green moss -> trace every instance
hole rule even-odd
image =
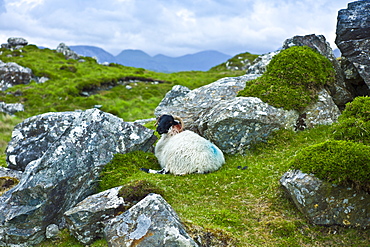
[[[346,107],[342,114],[338,119],[338,123],[333,125],[334,138],[338,140],[350,140],[363,143],[369,145],[370,143],[370,97],[357,97],[351,102],[346,104]]]
[[[340,141],[334,140],[332,141],[328,141],[307,147],[301,150],[292,160],[289,164],[295,169],[299,169],[304,172],[313,174],[320,179],[339,184],[354,184],[365,189],[370,191],[370,147],[362,144],[348,141]]]
[[[294,109],[301,110],[311,103],[317,100],[317,92],[325,85],[332,84],[335,79],[335,72],[329,60],[312,49],[304,46],[293,46],[275,55],[267,67],[266,72],[260,77],[254,80],[247,82],[245,89],[239,92],[238,96],[253,97],[259,97],[265,102],[276,107],[282,107],[288,110]]]

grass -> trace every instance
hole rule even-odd
[[[6,167],[7,166],[6,162],[6,158],[5,151],[8,143],[11,139],[12,129],[13,131],[14,126],[22,121],[22,120],[23,119],[12,116],[6,114],[0,113],[0,166]]]
[[[182,176],[146,174],[138,168],[159,168],[156,160],[151,153],[135,153],[128,156],[117,154],[102,174],[101,190],[120,185],[134,184],[138,181],[144,181],[163,192],[163,196],[179,215],[190,233],[205,231],[231,246],[370,246],[370,230],[339,227],[323,227],[310,224],[285,195],[280,187],[279,180],[289,168],[289,161],[303,148],[333,139],[331,126],[323,126],[297,133],[284,130],[278,132],[266,143],[262,143],[245,155],[227,155],[225,165],[218,171],[207,174],[194,174]],[[32,69],[37,76],[48,76],[50,80],[42,84],[21,85],[10,89],[5,93],[0,93],[0,100],[8,103],[23,102],[27,111],[14,117],[0,115],[0,137],[1,165],[5,164],[4,150],[10,138],[12,128],[26,117],[50,111],[60,111],[91,108],[95,104],[103,105],[102,109],[117,115],[128,121],[152,117],[154,109],[167,92],[174,85],[180,84],[193,89],[212,82],[222,77],[240,75],[236,72],[215,71],[209,72],[184,72],[168,74],[151,72],[143,69],[131,68],[119,65],[103,66],[88,58],[84,64],[74,60],[66,60],[60,55],[51,50],[40,50],[33,46],[28,46],[21,52],[4,51],[0,58],[5,62],[13,61]],[[144,83],[132,84],[133,88],[129,90],[124,86],[117,86],[88,97],[83,97],[79,94],[85,89],[115,82],[129,76],[152,78],[163,82],[158,84]],[[37,246],[83,246],[64,229],[56,239],[46,240]],[[98,247],[107,246],[106,240],[98,240],[90,246]],[[237,167],[249,167],[243,170]],[[148,127],[153,128],[152,122]]]

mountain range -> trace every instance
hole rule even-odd
[[[171,73],[169,72],[190,71],[194,70],[197,71],[207,71],[211,68],[222,63],[232,57],[230,56],[214,50],[209,50],[177,57],[170,57],[162,54],[151,56],[143,51],[139,50],[128,49],[124,50],[116,56],[113,55],[101,48],[93,46],[80,45],[76,46],[69,46],[71,50],[82,56],[95,57],[99,63],[104,63],[104,62],[121,64],[126,66],[142,68],[153,71]]]

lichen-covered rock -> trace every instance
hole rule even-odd
[[[124,199],[118,195],[122,186],[113,188],[88,197],[66,212],[64,214],[67,226],[72,235],[83,244],[91,244],[95,239],[104,237],[103,236],[104,223],[119,214],[130,203],[125,203]]]
[[[247,81],[254,79],[261,75],[247,75],[245,76],[223,78],[212,83],[190,91],[183,87],[174,86],[172,90],[166,94],[165,98],[161,102],[155,110],[155,115],[158,117],[163,114],[167,114],[179,116],[184,120],[186,128],[198,132],[198,126],[202,115],[222,100],[227,100],[235,98],[238,92],[244,88]]]
[[[303,122],[296,125],[296,129],[312,128],[319,125],[330,125],[336,122],[341,113],[338,107],[334,102],[332,98],[329,94],[325,88],[318,93],[318,101],[315,103],[310,105],[303,110],[304,114],[303,113],[301,118]],[[298,126],[299,124],[304,126]]]
[[[109,246],[115,247],[130,246],[144,247],[151,246],[161,247],[174,246],[182,247],[183,246],[198,246],[196,242],[187,234],[176,213],[168,203],[158,194],[150,194],[134,206],[124,213],[108,221],[104,231],[105,236]]]
[[[136,150],[142,150],[146,151],[151,148],[156,139],[152,131],[140,125],[126,123],[122,119],[96,109],[91,109],[80,113],[74,120],[54,142],[41,157],[28,163],[19,184],[3,194],[0,198],[0,245],[9,246],[17,244],[21,246],[29,246],[41,242],[45,237],[45,228],[51,224],[60,224],[64,213],[86,197],[94,193],[96,188],[96,181],[102,168],[112,159],[115,153],[125,153]],[[47,135],[44,131],[34,134]]]
[[[188,88],[184,86],[179,85],[175,85],[169,92],[167,92],[165,96],[155,110],[155,115],[158,117],[163,114],[168,114],[168,112],[178,112],[178,108],[182,105],[182,101],[191,90]]]
[[[3,63],[5,62],[0,61],[0,90],[3,91],[15,85],[24,84],[28,84],[34,77],[31,69],[23,67],[13,62]]]
[[[31,117],[16,125],[13,131],[11,140],[8,144],[6,151],[8,167],[12,169],[23,171],[28,164],[32,161],[41,158],[49,147],[51,147],[55,141],[59,139],[62,134],[71,126],[76,119],[80,118],[83,112],[79,111],[73,112],[55,112],[47,113]]]
[[[262,55],[255,59],[252,64],[248,69],[247,73],[245,74],[258,74],[262,75],[266,70],[267,65],[268,65],[274,56],[276,55],[281,51],[277,50],[279,51],[270,52]]]
[[[1,112],[12,115],[17,112],[24,111],[24,105],[20,103],[10,103],[8,104],[4,102],[0,102],[0,112]]]
[[[370,53],[370,1],[354,1],[356,2],[349,3],[347,9],[343,9],[338,12],[336,34],[337,34],[335,42],[344,57],[351,61],[366,84],[370,89],[370,59],[369,61]]]
[[[336,225],[360,227],[370,227],[370,196],[367,192],[344,186],[338,186],[321,180],[309,174],[303,173],[299,170],[293,170],[284,174],[280,180],[282,186],[297,207],[312,223],[320,225]]]
[[[298,112],[294,111],[287,111],[280,108],[275,108],[255,97],[238,97],[233,99],[221,101],[217,104],[204,115],[201,120],[198,127],[201,134],[216,144],[222,150],[227,153],[243,153],[254,145],[262,141],[265,141],[271,132],[280,128],[288,128],[292,129],[298,117]]]
[[[0,166],[0,177],[13,177],[19,180],[21,180],[21,179],[23,175],[24,174],[20,171],[15,170],[3,167]]]

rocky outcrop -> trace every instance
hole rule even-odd
[[[13,62],[5,63],[1,61],[0,62],[0,90],[3,91],[15,85],[24,84],[29,84],[32,79],[34,79],[34,76],[31,69],[23,67]]]
[[[123,198],[119,196],[119,192],[122,186],[113,188],[88,197],[76,205],[76,206],[64,213],[64,218],[65,216],[67,226],[71,233],[83,244],[91,244],[96,238],[103,238],[103,230],[106,222],[110,219],[125,211],[126,207],[131,204],[125,202]]]
[[[2,43],[1,48],[12,49],[20,49],[22,48],[28,44],[28,41],[26,39],[19,37],[9,37],[7,41],[8,43],[3,44]]]
[[[370,88],[370,59],[369,61],[370,53],[370,1],[357,1],[355,2],[349,3],[347,9],[343,9],[338,12],[336,34],[337,34],[335,42],[344,57],[348,59],[355,67],[367,86]]]
[[[303,173],[298,170],[286,172],[280,180],[282,186],[299,210],[313,223],[319,225],[324,225],[328,226],[335,225],[359,227],[370,227],[370,196],[367,192],[346,186],[338,186],[321,180],[311,175]]]
[[[110,220],[105,227],[104,232],[108,245],[113,247],[132,246],[144,247],[151,246],[199,246],[186,232],[184,227],[181,223],[179,217],[169,204],[158,194],[149,194],[148,196],[124,213]]]
[[[56,50],[58,53],[62,53],[65,57],[67,59],[74,59],[76,60],[80,58],[78,54],[69,48],[66,44],[62,43],[60,43],[56,49]]]
[[[0,198],[0,246],[11,246],[17,244],[21,246],[31,246],[44,240],[46,227],[52,224],[61,225],[63,214],[85,198],[94,193],[98,176],[104,165],[110,161],[115,153],[125,153],[136,150],[149,150],[156,139],[152,131],[140,125],[126,123],[121,119],[97,109],[91,109],[83,112],[76,112],[74,117],[70,117],[64,122],[60,118],[61,127],[54,127],[50,129],[43,125],[39,131],[33,131],[34,136],[38,135],[40,140],[51,141],[52,145],[40,145],[47,149],[42,156],[35,155],[35,160],[29,161],[25,168],[19,184],[3,194]],[[18,130],[12,135],[18,138],[29,135],[27,132],[22,133]],[[29,121],[30,127],[39,120],[33,117],[33,121]],[[37,145],[33,151],[37,151]]]

